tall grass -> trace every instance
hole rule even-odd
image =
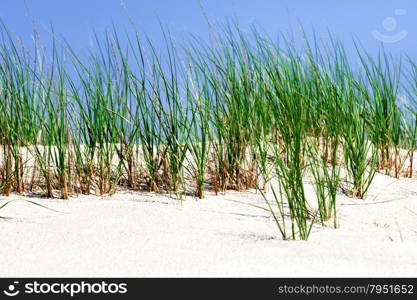
[[[382,169],[386,169],[387,173],[394,169],[394,176],[398,178],[401,168],[399,149],[401,145],[402,126],[401,121],[401,112],[397,103],[399,94],[399,83],[401,71],[401,61],[398,62],[390,60],[387,54],[383,51],[378,57],[376,61],[367,53],[363,54],[359,52],[359,56],[365,73],[364,79],[367,86],[363,88],[363,95],[365,99],[369,117],[369,136],[372,142],[377,149],[379,154],[378,166]]]
[[[189,79],[189,83],[187,87],[187,98],[189,102],[190,112],[191,113],[187,125],[190,131],[188,142],[188,148],[191,154],[187,164],[189,172],[195,180],[196,187],[195,196],[201,199],[205,197],[204,191],[205,187],[208,160],[211,145],[210,110],[211,108],[209,91],[207,82],[196,69],[194,74],[190,67]]]
[[[68,43],[53,36],[51,51],[43,51],[44,47],[36,43],[34,52],[28,49],[2,24],[0,47],[0,192],[6,195],[39,190],[49,197],[58,196],[65,199],[78,194],[111,194],[120,189],[143,190],[173,193],[178,199],[189,193],[202,199],[209,188],[216,193],[234,190],[260,189],[283,237],[307,239],[315,222],[324,224],[332,219],[336,228],[337,194],[344,181],[350,185],[344,189],[349,196],[364,198],[376,173],[383,171],[388,175],[413,177],[413,159],[416,148],[417,125],[416,116],[416,66],[411,59],[392,58],[382,49],[376,60],[356,43],[356,54],[361,64],[361,72],[352,68],[343,45],[331,36],[324,42],[304,37],[303,46],[298,46],[291,37],[282,36],[276,41],[254,28],[249,33],[236,26],[227,24],[214,33],[210,44],[196,37],[178,44],[165,29],[163,47],[158,46],[148,37],[142,38],[139,33],[121,38],[116,29],[101,36],[95,34],[95,46],[85,55],[80,55]],[[314,212],[305,192],[306,176],[311,174],[318,204],[318,211]],[[400,94],[409,95],[410,103],[400,103]],[[268,195],[269,185],[273,193]]]

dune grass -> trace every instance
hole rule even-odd
[[[149,37],[143,37],[136,33],[121,40],[115,29],[101,37],[96,34],[96,46],[86,55],[80,55],[66,42],[53,37],[51,52],[45,51],[37,43],[33,54],[2,23],[0,47],[0,192],[5,195],[36,190],[42,191],[46,196],[66,199],[77,194],[112,194],[119,189],[143,190],[171,193],[181,200],[186,193],[203,199],[208,188],[216,193],[234,190],[260,189],[283,237],[308,239],[313,222],[326,223],[332,219],[336,228],[336,194],[341,189],[350,197],[364,198],[377,171],[396,177],[414,177],[412,160],[417,146],[416,78],[417,68],[411,59],[392,58],[382,48],[376,60],[356,43],[357,56],[362,70],[355,70],[349,62],[343,44],[330,36],[328,44],[305,38],[301,48],[289,37],[281,36],[277,42],[253,28],[249,34],[230,24],[220,27],[209,44],[195,37],[182,43],[174,42],[168,31],[164,30],[165,44],[158,48]],[[312,178],[318,204],[317,212],[313,211],[303,189],[308,175]],[[409,100],[404,104],[398,99],[403,93]]]

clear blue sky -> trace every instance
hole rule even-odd
[[[354,0],[347,1],[311,0],[201,0],[210,19],[214,22],[221,22],[229,18],[235,18],[243,28],[248,28],[250,24],[256,24],[273,36],[280,32],[292,29],[296,34],[300,23],[306,28],[314,27],[317,33],[329,31],[348,44],[353,36],[359,38],[363,45],[372,52],[376,50],[382,39],[389,42],[384,43],[385,48],[395,54],[403,52],[417,59],[417,0],[368,0],[364,1]],[[99,33],[111,27],[113,22],[121,31],[130,28],[126,12],[121,6],[121,1],[126,3],[127,11],[139,28],[158,43],[162,40],[158,19],[168,26],[174,37],[179,39],[190,34],[207,37],[207,27],[198,0],[148,0],[26,0],[27,8],[24,0],[0,0],[0,16],[12,32],[22,37],[26,42],[30,41],[32,30],[29,14],[35,20],[39,28],[46,28],[52,23],[55,31],[65,37],[74,47],[88,47],[92,36],[92,27]]]

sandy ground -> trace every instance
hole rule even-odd
[[[21,277],[29,276],[52,277],[92,277],[197,276],[293,277],[310,276],[316,277],[403,276],[417,276],[417,215],[411,211],[417,212],[417,179],[404,179],[398,180],[378,174],[365,200],[350,199],[342,195],[338,198],[339,229],[315,227],[308,241],[283,241],[269,215],[261,209],[227,200],[235,200],[251,203],[264,204],[263,198],[255,192],[231,192],[217,197],[210,195],[204,200],[187,199],[181,206],[177,200],[167,196],[139,193],[119,193],[110,198],[100,198],[93,196],[81,196],[67,201],[19,197],[0,198],[0,205],[11,199],[31,199],[65,213],[57,213],[23,202],[14,202],[0,210],[0,215],[13,219],[0,221],[0,276]]]

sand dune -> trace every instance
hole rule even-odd
[[[1,230],[0,241],[0,276],[20,277],[29,276],[123,277],[128,276],[359,276],[417,276],[417,213],[417,182],[414,178],[398,180],[378,174],[365,200],[353,199],[340,195],[338,199],[339,229],[326,228],[316,225],[308,241],[283,241],[268,213],[257,208],[228,200],[264,204],[263,198],[254,191],[244,192],[230,192],[220,196],[208,195],[207,199],[199,200],[188,198],[181,204],[175,199],[165,196],[142,193],[118,193],[112,197],[82,196],[68,200],[35,199],[18,196],[0,198],[0,204],[11,199],[31,199],[65,213],[57,213],[22,202],[14,202],[1,210],[1,215],[13,219],[0,221]]]

